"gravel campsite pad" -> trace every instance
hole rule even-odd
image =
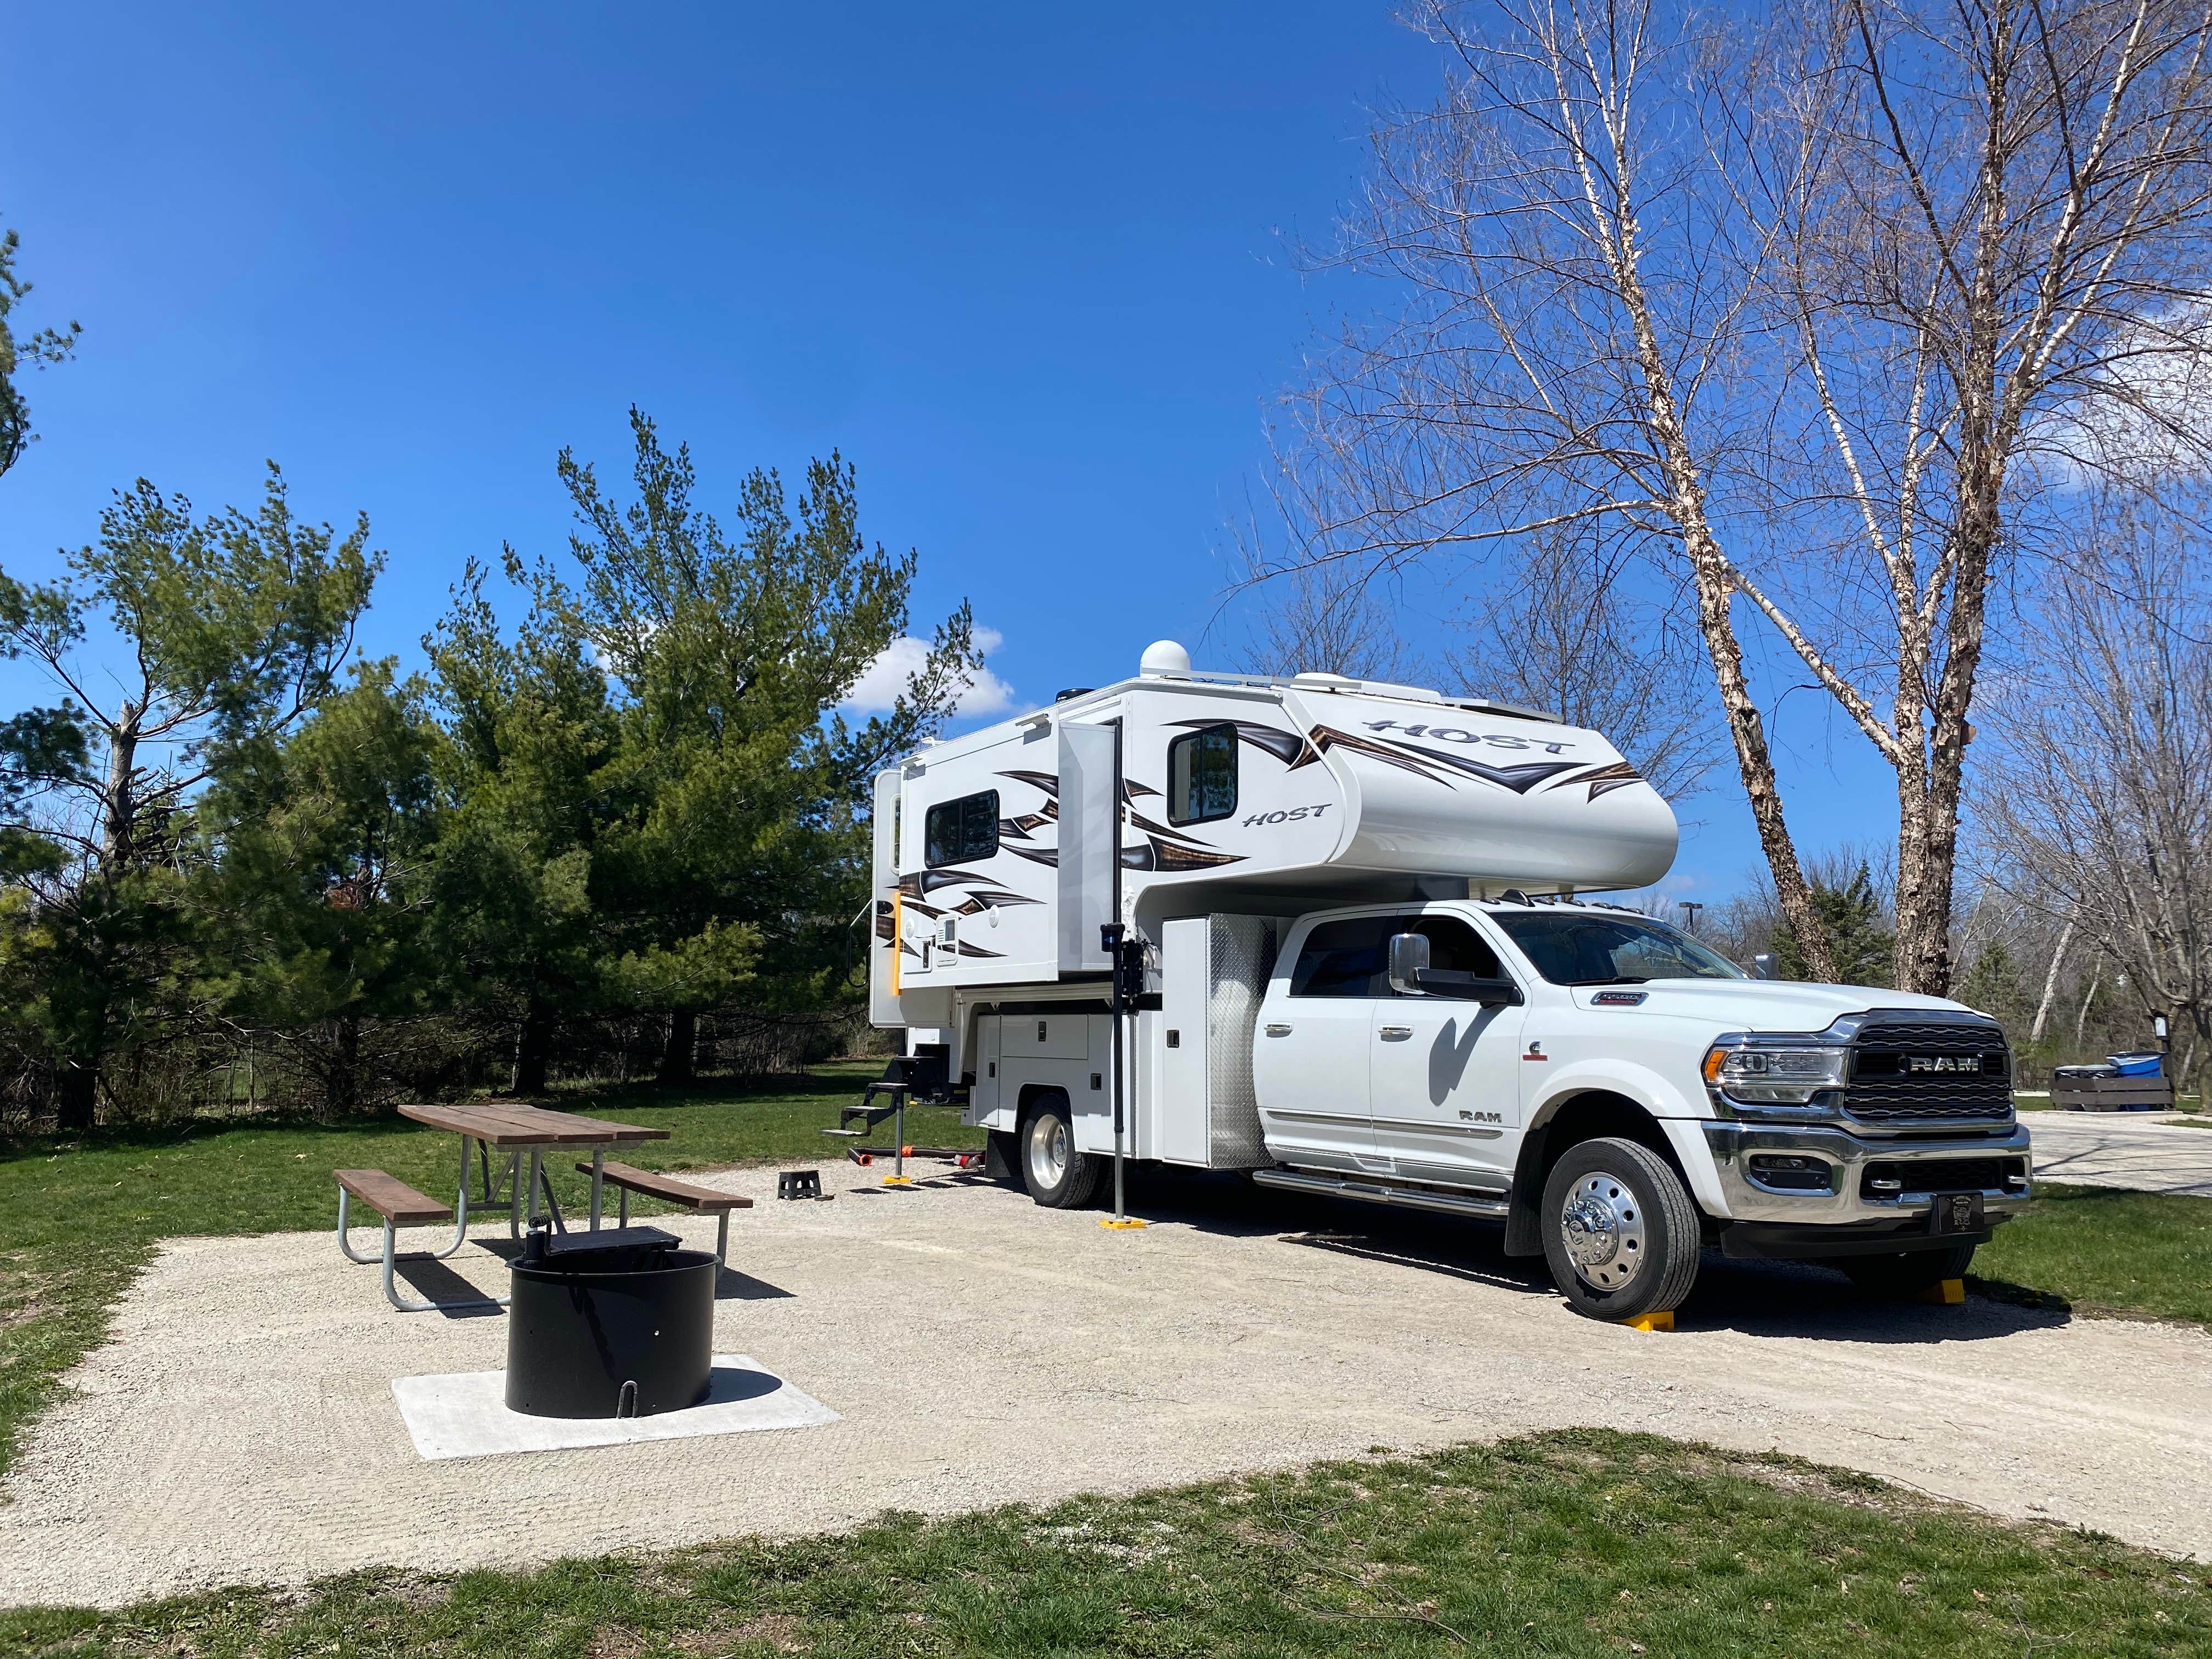
[[[825,1169],[828,1203],[778,1203],[770,1168],[702,1177],[759,1200],[734,1228],[715,1346],[752,1355],[840,1416],[819,1426],[445,1462],[419,1457],[392,1399],[394,1378],[498,1368],[505,1321],[396,1314],[325,1233],[179,1241],[167,1246],[119,1304],[112,1340],[70,1375],[70,1395],[37,1427],[0,1505],[0,1600],[114,1605],[201,1586],[301,1581],[375,1564],[439,1571],[751,1534],[788,1534],[844,1527],[893,1508],[936,1514],[1086,1492],[1122,1492],[1394,1446],[1406,1450],[1576,1424],[1618,1427],[1841,1463],[2002,1514],[2093,1528],[2162,1551],[2212,1556],[2211,1334],[2177,1326],[2082,1319],[1972,1298],[1963,1308],[1869,1303],[1831,1273],[1708,1261],[1677,1334],[1643,1334],[1572,1316],[1536,1269],[1500,1257],[1494,1232],[1257,1194],[1224,1178],[1152,1178],[1136,1189],[1153,1226],[1120,1234],[976,1177],[928,1174],[911,1189],[886,1190],[870,1170]],[[473,1244],[446,1266],[481,1287],[499,1285],[502,1259]],[[709,1238],[713,1223],[677,1219],[676,1231]]]

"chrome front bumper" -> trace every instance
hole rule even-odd
[[[1940,1139],[1863,1139],[1838,1126],[1770,1125],[1739,1121],[1706,1121],[1701,1124],[1727,1208],[1725,1219],[1826,1225],[1891,1221],[1927,1213],[1933,1202],[1928,1191],[1915,1191],[1909,1178],[1896,1195],[1862,1196],[1863,1170],[1869,1162],[1908,1165],[1919,1161],[2019,1157],[2033,1169],[2028,1128],[2017,1122],[2008,1133]],[[1755,1180],[1751,1172],[1751,1157],[1764,1153],[1817,1158],[1831,1165],[1828,1191],[1780,1190]],[[1994,1220],[2008,1215],[2031,1195],[2029,1186],[1984,1188],[1984,1212]]]

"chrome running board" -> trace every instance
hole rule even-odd
[[[1474,1218],[1499,1218],[1507,1216],[1510,1206],[1506,1194],[1457,1194],[1389,1184],[1376,1180],[1326,1175],[1285,1168],[1267,1168],[1250,1171],[1256,1184],[1278,1188]]]

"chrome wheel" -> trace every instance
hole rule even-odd
[[[1071,1150],[1069,1132],[1066,1122],[1054,1115],[1042,1115],[1032,1121],[1027,1139],[1030,1184],[1032,1193],[1057,1191],[1065,1179]]]
[[[1628,1182],[1602,1170],[1581,1177],[1567,1193],[1559,1219],[1561,1239],[1577,1275],[1586,1284],[1600,1291],[1616,1293],[1629,1285],[1641,1267],[1646,1249],[1643,1206]]]

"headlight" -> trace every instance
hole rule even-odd
[[[1730,1098],[1745,1103],[1806,1104],[1820,1091],[1841,1088],[1845,1082],[1849,1050],[1843,1047],[1718,1044],[1705,1055],[1703,1070],[1705,1080]]]

